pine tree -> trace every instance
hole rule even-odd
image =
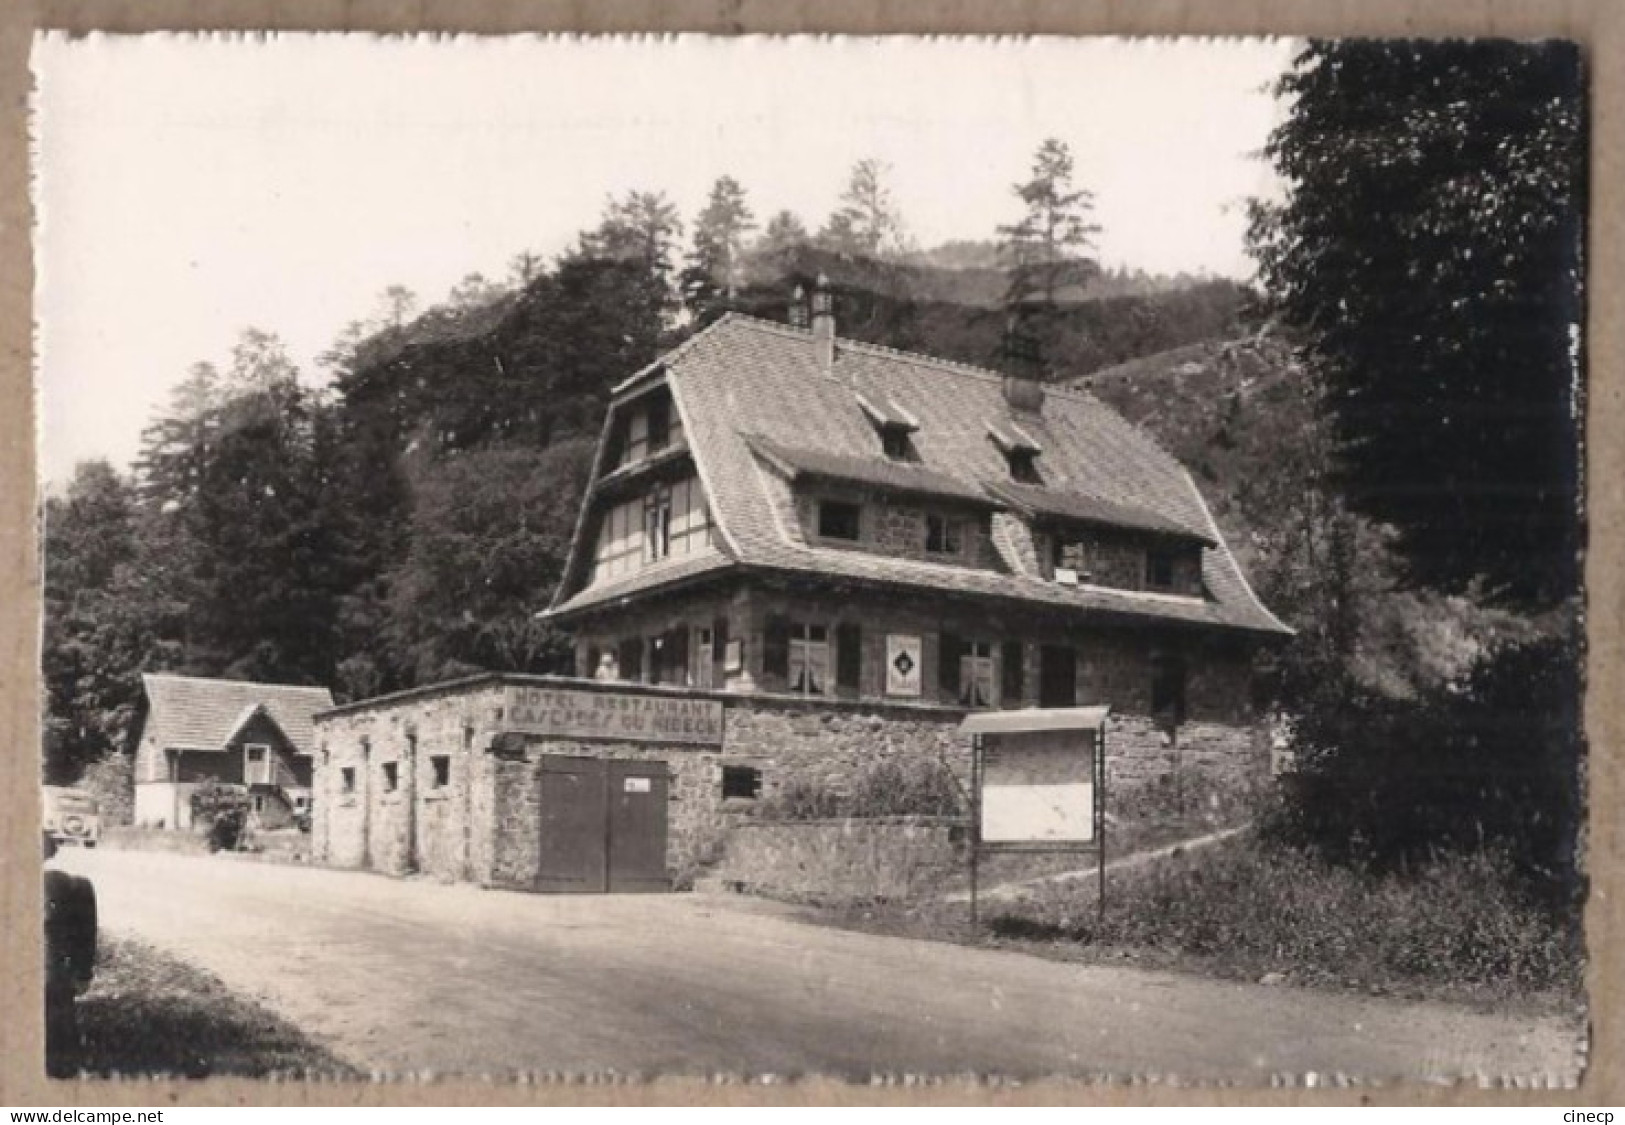
[[[906,252],[911,244],[903,219],[885,179],[889,166],[878,160],[869,157],[854,164],[847,187],[840,198],[840,203],[820,232],[818,240],[824,247],[838,253],[876,258],[894,257]]]
[[[1001,252],[1008,265],[1009,280],[1004,302],[1006,309],[1023,319],[1030,313],[1053,314],[1063,289],[1083,283],[1098,272],[1098,266],[1088,255],[1101,228],[1092,221],[1094,197],[1088,189],[1073,187],[1074,162],[1068,145],[1052,137],[1043,142],[1035,155],[1031,179],[1012,188],[1027,210],[1017,223],[999,226]]]
[[[693,315],[701,319],[720,305],[735,298],[741,281],[746,237],[756,225],[743,188],[732,177],[722,176],[714,184],[707,203],[696,219],[692,247],[681,281],[683,301]]]

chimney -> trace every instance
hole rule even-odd
[[[833,369],[835,344],[835,319],[833,309],[833,297],[826,277],[821,273],[816,280],[811,302],[811,325],[815,352],[820,368],[827,372]]]
[[[1012,319],[1007,326],[1003,342],[1004,395],[1013,412],[1042,413],[1045,397],[1043,378],[1044,367],[1038,341],[1025,331]]]
[[[793,292],[788,309],[788,323],[793,327],[804,330],[809,327],[806,293],[804,287],[798,284]]]

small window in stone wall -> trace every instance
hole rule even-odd
[[[383,787],[385,792],[393,792],[398,789],[399,779],[398,762],[390,761],[382,764],[383,780]]]
[[[1146,562],[1146,585],[1149,590],[1171,590],[1175,584],[1175,552],[1165,549],[1154,548],[1147,551]]]
[[[355,790],[355,769],[352,767],[342,767],[340,775],[341,777],[341,791],[346,794],[352,794]]]
[[[963,540],[963,526],[960,520],[940,514],[927,514],[925,550],[930,553],[956,555],[960,552]]]
[[[449,786],[451,763],[450,757],[446,755],[433,755],[431,759],[432,775],[432,788],[437,789],[443,789]]]
[[[861,505],[839,501],[821,501],[818,506],[818,535],[823,538],[856,541],[861,538]]]
[[[727,765],[722,768],[722,798],[727,799],[756,799],[760,797],[762,784],[762,771],[758,768],[749,766]]]

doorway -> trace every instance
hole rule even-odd
[[[616,893],[661,892],[670,889],[666,871],[668,770],[666,763],[546,755],[539,762],[540,814],[540,849],[536,890],[549,893]]]

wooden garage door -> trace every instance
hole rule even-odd
[[[647,892],[668,890],[666,868],[668,771],[664,762],[615,761],[580,757],[544,756],[540,762],[540,852],[536,890],[553,893]]]

